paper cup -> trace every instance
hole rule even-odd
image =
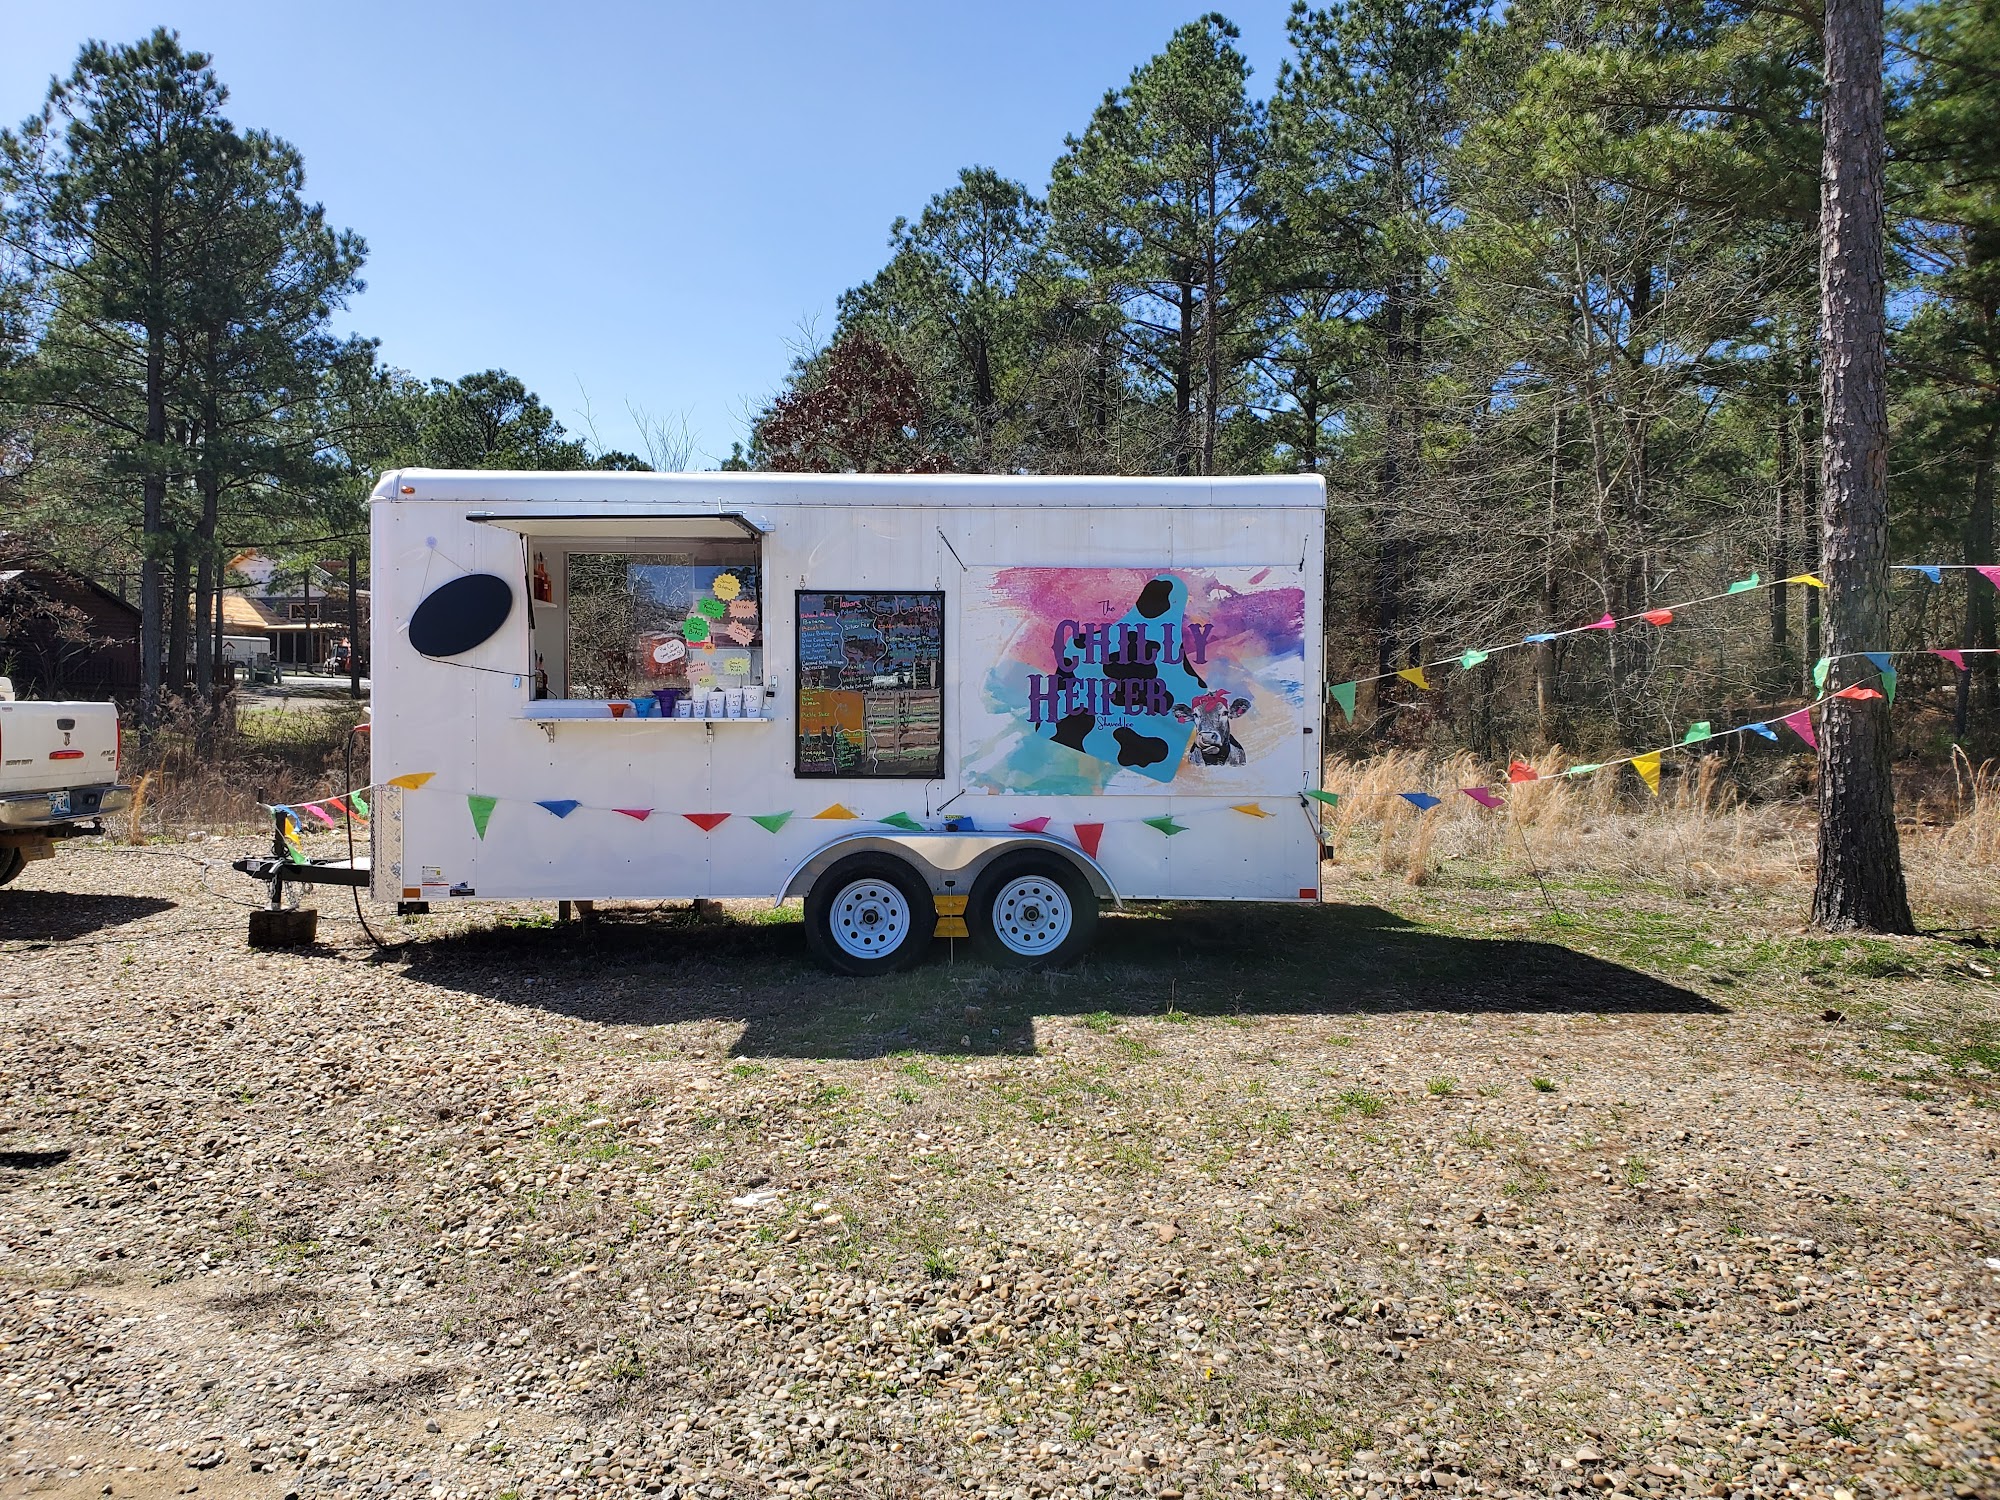
[[[689,720],[695,717],[694,710],[694,704],[691,700],[683,698],[674,704],[674,715],[675,719]]]

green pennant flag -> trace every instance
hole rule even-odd
[[[1753,590],[1759,587],[1762,581],[1758,573],[1754,572],[1747,578],[1733,583],[1728,586],[1727,593],[1731,595]]]
[[[1461,656],[1459,664],[1462,669],[1469,670],[1488,660],[1490,652],[1474,648],[1468,650]]]
[[[1885,698],[1889,704],[1893,705],[1895,699],[1898,674],[1893,668],[1882,668],[1879,673]]]
[[[1690,726],[1681,743],[1685,745],[1690,745],[1711,739],[1713,735],[1710,721],[1698,721]]]
[[[1330,806],[1338,805],[1338,794],[1312,789],[1307,789],[1302,795]]]
[[[894,814],[876,820],[887,825],[910,831],[922,831],[922,824],[910,816],[907,812],[900,811]]]
[[[1832,662],[1832,657],[1822,657],[1816,663],[1813,670],[1813,681],[1816,689],[1824,689]]]
[[[1160,816],[1141,820],[1148,825],[1154,827],[1164,834],[1170,837],[1186,830],[1184,826],[1177,823],[1171,815]]]
[[[298,846],[288,843],[286,849],[288,859],[291,863],[304,865],[309,861],[303,852]]]
[[[1350,681],[1331,686],[1329,690],[1330,695],[1344,712],[1347,722],[1351,725],[1354,720],[1357,682]]]
[[[768,831],[777,833],[793,815],[792,811],[788,811],[764,815],[751,815],[751,820]]]
[[[483,841],[486,835],[489,820],[492,812],[497,804],[498,797],[474,794],[467,797],[468,806],[478,837]]]
[[[359,792],[353,792],[349,799],[353,808],[364,818],[370,816],[370,808]]]
[[[1605,763],[1583,763],[1568,768],[1563,774],[1569,776],[1589,774],[1604,768]]]

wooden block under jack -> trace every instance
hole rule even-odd
[[[695,898],[692,904],[693,914],[699,919],[715,919],[724,916],[723,904],[718,900],[707,898]]]
[[[596,917],[594,901],[586,900],[571,901],[565,900],[559,902],[558,920],[565,923],[571,920],[573,912],[576,919],[587,925],[594,924]]]
[[[308,946],[315,941],[317,912],[314,908],[256,909],[249,914],[248,941],[250,946],[264,948]]]

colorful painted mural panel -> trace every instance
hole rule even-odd
[[[961,648],[968,682],[985,662],[984,682],[969,698],[961,784],[972,791],[1083,795],[1108,792],[1209,794],[1281,791],[1298,783],[1305,702],[1304,587],[1298,567],[1168,569],[1018,567],[970,571]]]

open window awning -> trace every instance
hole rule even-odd
[[[470,511],[467,520],[493,525],[527,537],[587,540],[700,540],[756,538],[770,531],[770,526],[740,512],[673,513],[622,513],[599,510],[582,513],[522,513],[492,510]]]

